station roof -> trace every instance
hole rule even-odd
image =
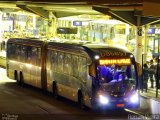
[[[141,25],[145,25],[149,23],[154,23],[159,21],[160,13],[158,10],[160,7],[160,1],[158,0],[107,0],[68,0],[70,1],[64,0],[36,0],[24,0],[18,1],[14,0],[10,0],[8,1],[0,1],[0,7],[1,11],[8,11],[12,12],[16,11],[23,10],[36,14],[45,18],[49,18],[49,11],[50,11],[58,18],[62,17],[78,15],[83,14],[94,14],[96,15],[101,14],[105,14],[117,19],[123,21],[132,25],[137,25],[137,16],[141,16]]]

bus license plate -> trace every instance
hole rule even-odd
[[[124,107],[124,104],[116,104],[116,107]]]

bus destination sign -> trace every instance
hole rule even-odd
[[[131,64],[131,60],[129,59],[102,59],[104,60],[99,60],[99,64],[102,65],[110,65],[114,64],[121,65],[127,65]]]

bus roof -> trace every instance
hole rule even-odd
[[[114,58],[118,58],[129,57],[131,57],[129,56],[133,54],[125,47],[123,46],[117,46],[109,45],[102,43],[104,44],[100,43],[100,44],[93,43],[91,44],[85,44],[84,46],[90,49],[95,53],[98,55],[99,55],[100,58],[105,58],[109,57]]]
[[[32,46],[36,46],[34,45],[38,46],[42,45],[44,41],[44,40],[37,38],[10,38],[12,39],[8,39],[7,43],[12,43],[23,44],[27,44],[28,46],[28,44]]]
[[[112,46],[105,44],[94,43],[90,43],[74,42],[76,43],[72,42],[66,42],[62,43],[56,42],[49,42],[48,45],[49,48],[53,48],[57,47],[61,49],[61,48],[66,49],[71,49],[73,51],[78,51],[76,50],[84,51],[92,58],[94,58],[95,55],[99,55],[101,59],[102,58],[105,57],[105,58],[108,57],[122,57],[120,58],[127,57],[128,57],[133,54],[123,47],[113,46]]]
[[[100,58],[117,58],[115,57],[119,58],[128,57],[133,54],[123,47],[115,46],[108,45],[103,43],[90,43],[86,41],[78,41],[74,40],[61,42],[53,41],[45,41],[44,39],[36,38],[11,38],[13,39],[9,39],[7,43],[11,43],[24,44],[32,46],[40,46],[44,44],[44,43],[48,43],[48,48],[51,49],[55,49],[64,50],[64,51],[68,50],[72,52],[76,52],[77,54],[81,52],[82,53],[87,53],[90,57],[94,59],[95,55],[99,55]]]

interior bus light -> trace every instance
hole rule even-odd
[[[98,60],[100,58],[99,55],[95,55],[95,59]]]

